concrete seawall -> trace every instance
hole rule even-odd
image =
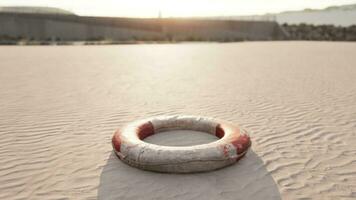
[[[126,18],[94,17],[83,17],[72,15],[29,14],[0,13],[0,37],[5,37],[22,38],[30,40],[37,40],[41,41],[46,40],[75,41],[102,40],[116,40],[120,41],[137,40],[201,40],[205,41],[209,40],[214,41],[245,40],[261,40],[284,39],[285,34],[280,26],[276,22],[221,20],[183,19],[148,19]]]

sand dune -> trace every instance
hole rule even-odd
[[[0,199],[246,199],[356,199],[356,185],[356,43],[298,42],[252,42],[229,44],[184,44],[113,46],[12,47],[0,46]],[[249,132],[253,142],[252,151],[236,165],[215,172],[187,175],[156,174],[132,168],[120,162],[113,154],[110,139],[115,129],[135,119],[162,114],[186,114],[210,116],[238,123]],[[196,135],[194,141],[209,141],[206,137]],[[152,142],[165,138],[156,137]],[[173,137],[187,139],[178,135]],[[172,140],[166,137],[167,143]]]

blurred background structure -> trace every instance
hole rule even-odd
[[[68,42],[83,42],[90,44],[102,43],[107,44],[114,43],[159,42],[200,41],[210,41],[227,42],[251,40],[323,40],[346,41],[356,41],[356,3],[355,5],[337,6],[319,10],[306,9],[301,11],[285,12],[277,14],[242,16],[194,17],[186,18],[163,18],[160,10],[157,18],[141,18],[107,17],[79,16],[74,13],[60,8],[14,6],[16,7],[0,7],[0,44],[64,44]]]
[[[14,8],[0,8],[0,36],[4,39],[10,41],[22,40],[37,41],[230,41],[253,40],[264,40],[283,39],[286,35],[281,28],[276,22],[266,21],[225,20],[208,19],[178,18],[127,18],[105,17],[85,17],[79,16],[64,10],[52,8],[32,8],[28,7]]]

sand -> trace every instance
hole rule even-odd
[[[184,130],[173,130],[169,131],[166,131],[157,133],[144,139],[144,141],[145,141],[152,144],[168,146],[188,146],[205,144],[213,142],[218,140],[220,138],[218,138],[214,135],[213,135],[198,131]]]
[[[245,42],[247,43],[208,44],[125,45],[119,46],[57,46],[0,47],[0,199],[209,199],[356,199],[356,43],[302,42]],[[113,155],[110,139],[116,129],[133,120],[146,117],[167,114],[186,114],[216,117],[239,124],[249,132],[253,142],[251,151],[237,164],[224,169],[208,173],[184,175],[161,174],[137,170],[122,163]],[[172,134],[177,142],[189,139],[189,133],[181,134]],[[171,137],[157,136],[152,142],[172,141]],[[197,142],[212,139],[201,135],[190,140]]]

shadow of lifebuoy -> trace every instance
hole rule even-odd
[[[133,200],[142,199],[160,199],[164,200],[177,199],[200,199],[204,200],[213,199],[224,199],[228,200],[245,199],[251,199],[276,200],[281,199],[277,186],[272,177],[266,169],[262,161],[254,152],[250,150],[245,157],[236,164],[219,170],[204,173],[188,174],[166,174],[144,171],[128,166],[119,160],[113,152],[109,156],[107,164],[104,167],[100,179],[100,183],[98,191],[98,199],[106,200],[111,199]]]

